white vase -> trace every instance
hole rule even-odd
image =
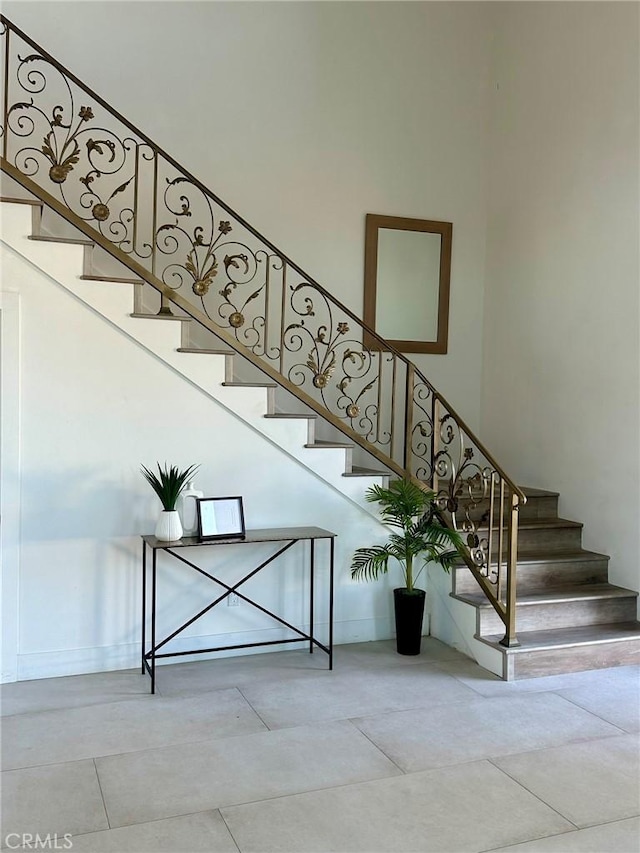
[[[167,511],[166,510],[161,512],[155,531],[155,538],[161,541],[176,541],[181,539],[183,534],[183,530],[179,514],[177,510]]]
[[[189,481],[185,489],[181,494],[178,500],[178,509],[180,513],[184,536],[196,536],[198,531],[196,505],[196,499],[204,496],[203,492],[194,488],[193,481]]]

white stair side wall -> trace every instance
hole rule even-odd
[[[474,607],[451,597],[452,577],[437,566],[430,566],[427,571],[428,575],[427,587],[428,591],[427,607],[430,617],[430,634],[444,643],[456,649],[476,661],[481,666],[502,678],[503,674],[503,654],[475,638],[477,612]]]
[[[242,494],[249,528],[315,525],[336,531],[335,625],[337,641],[350,642],[391,637],[393,578],[374,584],[355,584],[348,574],[353,549],[386,540],[386,531],[371,516],[331,488],[154,357],[11,251],[2,251],[2,287],[20,294],[20,400],[22,431],[19,599],[16,603],[19,619],[18,678],[36,678],[139,665],[141,532],[152,532],[161,505],[139,473],[140,463],[202,464],[196,483],[208,495]],[[306,547],[299,544],[250,582],[251,594],[295,624],[307,622]],[[167,634],[211,600],[211,584],[182,565],[167,560],[160,561],[159,635]],[[274,622],[246,605],[221,608],[193,624],[182,642],[197,648],[274,637]],[[262,545],[218,549],[207,557],[230,583],[273,552]],[[318,624],[327,622],[325,552],[318,546]]]

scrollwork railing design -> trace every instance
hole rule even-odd
[[[434,489],[443,519],[464,533],[467,543],[463,557],[506,626],[505,644],[515,644],[515,575],[518,507],[526,499],[450,406],[415,366],[373,331],[173,159],[3,16],[0,32],[3,53],[1,149],[3,170],[160,292],[165,312],[173,304],[217,335],[400,476],[408,476]]]

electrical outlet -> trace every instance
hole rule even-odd
[[[240,600],[237,594],[232,592],[227,598],[227,602],[228,606],[238,606],[240,602]]]

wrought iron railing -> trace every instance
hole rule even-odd
[[[441,395],[409,360],[387,343],[185,169],[9,21],[1,15],[3,119],[1,133],[2,169],[160,293],[163,311],[174,304],[224,341],[401,477],[408,476],[434,489],[444,519],[466,535],[464,559],[487,597],[506,625],[504,644],[515,645],[515,581],[518,509],[526,498]]]

